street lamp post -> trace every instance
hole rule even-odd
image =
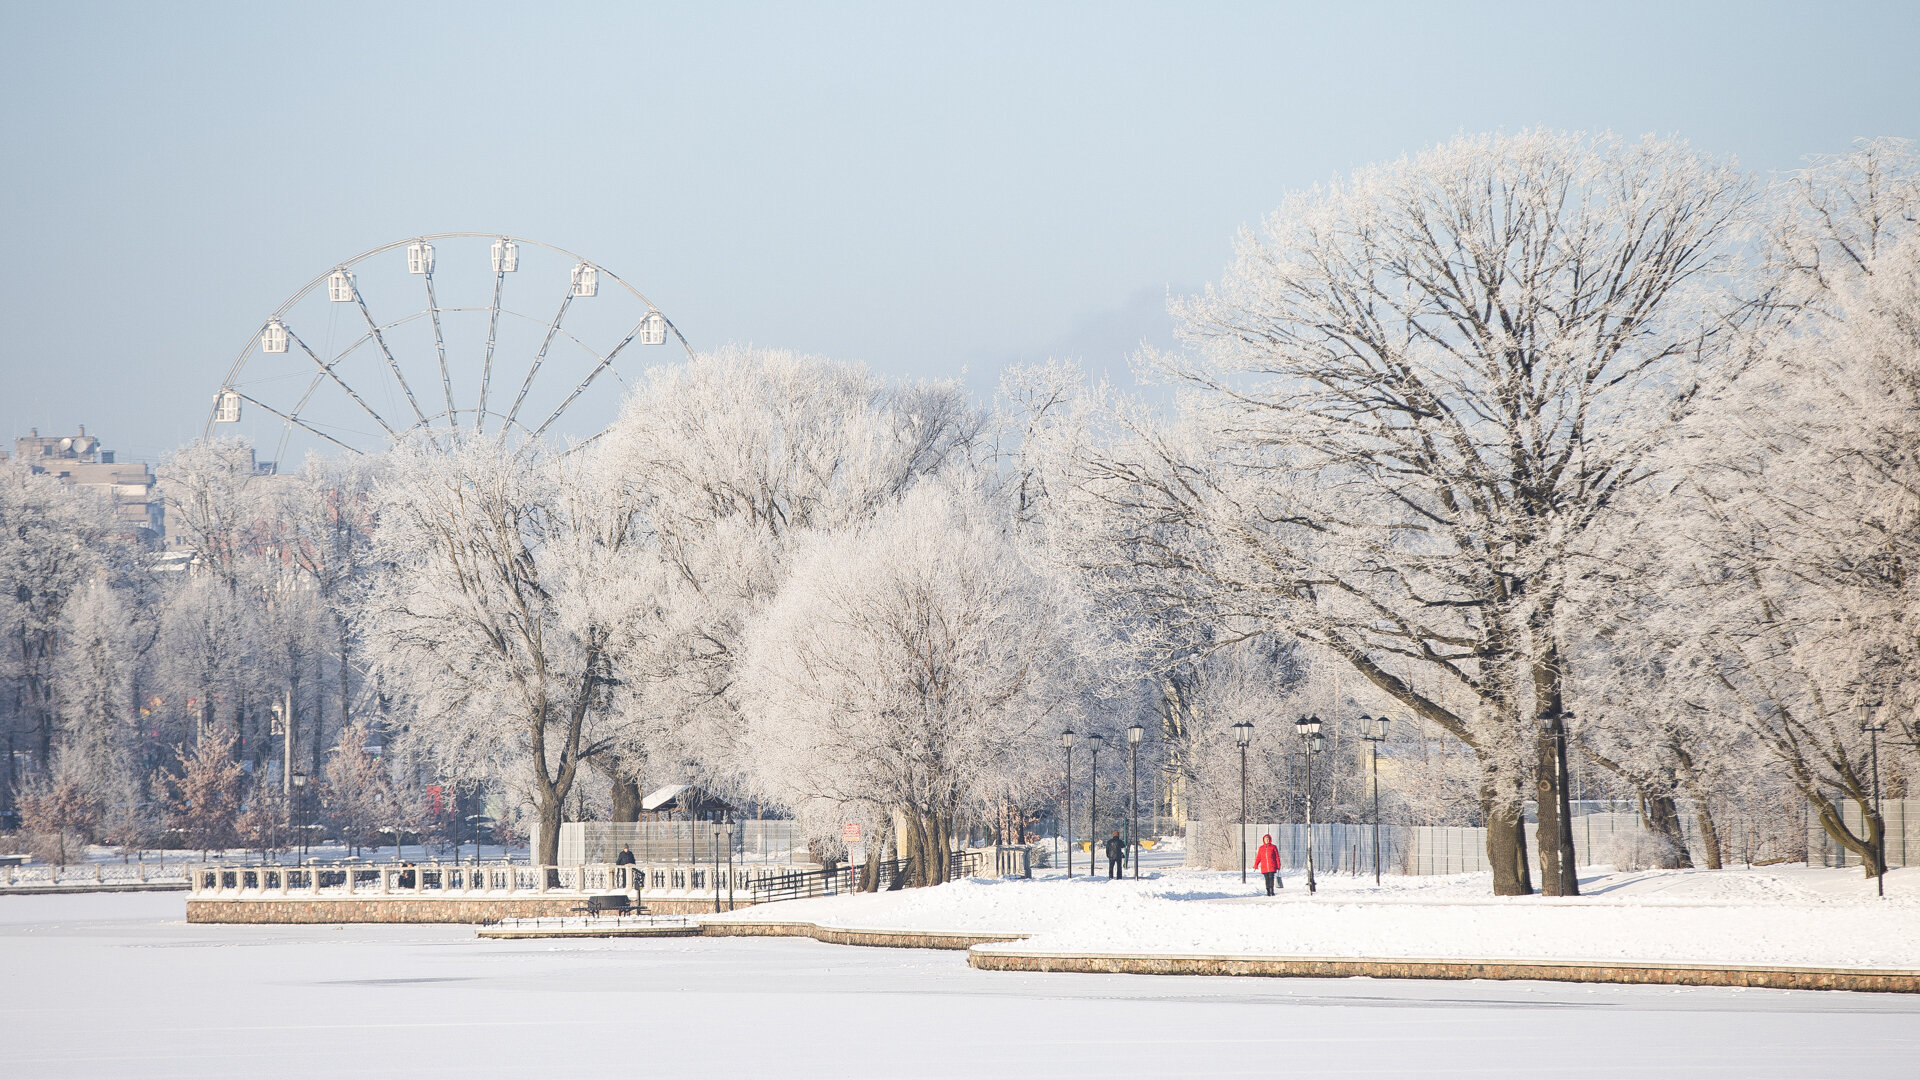
[[[1090,840],[1089,877],[1096,877],[1096,857],[1095,850],[1099,845],[1097,813],[1097,767],[1098,753],[1105,740],[1102,735],[1095,733],[1088,736],[1091,754],[1091,760],[1089,773],[1090,785],[1090,823],[1089,836]]]
[[[1878,734],[1886,729],[1886,720],[1882,718],[1877,720],[1862,719],[1861,730],[1869,734],[1871,742],[1872,796],[1874,817],[1873,830],[1875,841],[1877,894],[1884,898],[1884,876],[1886,865],[1886,848],[1884,812],[1881,805],[1880,776],[1878,757]]]
[[[292,775],[293,804],[289,810],[290,818],[298,817],[300,827],[300,862],[303,866],[307,856],[307,831],[304,815],[304,793],[308,780],[307,773],[297,772]]]
[[[1248,793],[1247,754],[1254,725],[1249,720],[1231,725],[1238,748],[1240,760],[1241,809],[1240,820],[1242,836],[1242,878],[1244,884],[1247,880],[1248,814]]]
[[[1321,733],[1322,721],[1316,716],[1305,716],[1296,720],[1296,729],[1305,744],[1306,771],[1307,879],[1310,896],[1317,892],[1316,872],[1314,857],[1312,762],[1313,754],[1321,751],[1324,745],[1324,738]]]
[[[1379,789],[1378,776],[1378,746],[1388,738],[1389,718],[1383,717],[1372,718],[1362,715],[1361,719],[1363,727],[1361,737],[1370,743],[1372,784],[1373,816],[1373,860],[1377,886],[1381,883]]]
[[[1071,751],[1076,739],[1076,733],[1069,729],[1062,733],[1061,740],[1065,751],[1066,765],[1065,805],[1063,817],[1066,843],[1066,862],[1067,876],[1071,877],[1073,873],[1071,849],[1072,843],[1071,784]]]
[[[1139,875],[1140,848],[1138,832],[1137,797],[1137,749],[1144,735],[1144,727],[1137,722],[1126,729],[1130,761],[1129,836],[1133,878],[1138,881]]]

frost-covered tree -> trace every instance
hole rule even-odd
[[[525,800],[539,816],[535,853],[544,864],[555,861],[564,805],[587,759],[619,740],[611,691],[621,676],[620,659],[640,644],[659,576],[647,520],[628,491],[629,479],[594,455],[555,456],[497,438],[465,437],[436,444],[423,441],[396,445],[376,490],[378,512],[372,557],[381,569],[373,577],[360,618],[385,684],[401,697],[412,718],[410,733],[447,759],[464,761]]]
[[[12,735],[22,736],[38,770],[51,765],[58,727],[55,682],[64,659],[60,654],[60,628],[68,606],[98,578],[121,569],[132,554],[114,521],[110,504],[93,493],[16,466],[0,466],[0,635],[0,678],[6,692],[0,696],[0,717]]]
[[[1920,592],[1914,581],[1920,558],[1920,222],[1920,164],[1906,145],[1880,140],[1790,178],[1771,246],[1780,292],[1797,313],[1791,332],[1774,339],[1764,359],[1691,424],[1672,452],[1687,473],[1639,539],[1645,620],[1663,647],[1640,661],[1658,667],[1673,716],[1697,725],[1698,737],[1719,748],[1735,738],[1753,739],[1813,807],[1830,838],[1860,856],[1871,875],[1881,863],[1884,830],[1873,800],[1864,722],[1890,720],[1896,770],[1918,734],[1912,727],[1920,686],[1911,673],[1920,654]],[[1849,829],[1839,806],[1849,800],[1859,808],[1865,830]]]
[[[188,846],[200,848],[204,856],[208,851],[227,848],[238,839],[238,824],[244,801],[244,773],[233,754],[235,740],[231,734],[215,729],[197,740],[191,752],[182,749],[178,754],[180,773],[172,782],[169,801],[174,827],[180,830]]]
[[[101,801],[101,833],[125,847],[139,846],[152,824],[146,810],[147,791],[140,765],[142,746],[133,687],[150,634],[134,608],[138,592],[113,589],[105,580],[96,580],[69,605],[63,617],[61,635],[63,660],[54,683],[61,729],[61,756]]]
[[[243,439],[222,438],[197,442],[179,449],[157,469],[160,490],[169,508],[168,522],[173,541],[194,551],[200,564],[230,588],[238,588],[243,561],[260,537],[260,497],[256,484],[254,452],[251,443]]]
[[[1239,633],[1288,633],[1342,658],[1385,695],[1475,750],[1496,893],[1531,892],[1521,804],[1537,798],[1545,892],[1577,893],[1566,816],[1564,643],[1581,551],[1611,522],[1614,503],[1653,472],[1656,450],[1703,396],[1742,367],[1749,344],[1741,320],[1754,312],[1733,295],[1736,235],[1754,199],[1741,172],[1671,141],[1528,132],[1464,138],[1288,199],[1259,237],[1244,233],[1222,285],[1173,307],[1190,354],[1149,358],[1151,367],[1189,389],[1174,423],[1117,405],[1070,429],[1087,433],[1048,482],[1065,536],[1082,544],[1077,559],[1104,588],[1134,590],[1183,619],[1215,620]]]
[[[342,840],[356,848],[372,844],[381,830],[401,827],[401,809],[383,761],[371,747],[372,732],[365,721],[352,721],[340,733],[339,740],[326,765],[322,804]]]
[[[56,756],[52,768],[31,778],[23,785],[18,798],[20,825],[37,855],[47,862],[65,866],[71,858],[84,858],[87,845],[94,839],[105,812],[105,806],[99,789],[78,756],[62,752]]]
[[[766,613],[750,625],[740,680],[753,785],[817,824],[858,819],[900,829],[898,845],[928,884],[944,881],[956,814],[966,809],[985,814],[1030,786],[1044,736],[1076,713],[1090,673],[1080,653],[1071,597],[1034,551],[1015,536],[1013,519],[1002,502],[957,481],[919,485],[866,522],[815,535],[799,547],[791,575]]]
[[[336,725],[343,727],[351,720],[365,689],[353,614],[370,569],[373,481],[384,459],[360,457],[337,461],[310,456],[297,481],[274,489],[275,543],[280,565],[294,567],[309,591],[298,617],[288,622],[282,650],[288,685],[294,699],[296,732],[305,729],[313,772],[321,770],[329,698]],[[319,679],[331,671],[330,686],[322,686]]]
[[[753,749],[739,742],[737,672],[746,624],[784,582],[796,546],[812,533],[858,525],[925,477],[976,460],[986,419],[956,384],[889,385],[863,367],[780,351],[732,349],[697,357],[685,365],[652,369],[630,396],[619,419],[596,446],[633,487],[650,518],[669,576],[658,599],[671,640],[659,650],[654,677],[641,684],[654,698],[622,705],[646,720],[625,755],[628,770],[652,760],[654,767],[727,789],[736,786]]]

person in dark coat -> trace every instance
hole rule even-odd
[[[616,856],[615,865],[634,865],[636,861],[631,849],[630,845],[623,847],[623,850]]]
[[[1273,844],[1271,834],[1265,834],[1257,851],[1255,861],[1255,869],[1264,876],[1267,895],[1275,895],[1276,880],[1280,866],[1280,859],[1277,847]]]
[[[1119,831],[1115,831],[1112,835],[1104,844],[1104,849],[1108,859],[1109,867],[1109,880],[1124,876],[1124,870],[1127,846],[1121,838]]]

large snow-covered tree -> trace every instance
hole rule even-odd
[[[661,617],[670,637],[652,663],[654,678],[640,685],[652,698],[623,706],[646,720],[639,743],[629,747],[623,768],[635,771],[648,761],[671,778],[701,779],[726,789],[738,785],[753,748],[741,742],[736,685],[745,627],[786,579],[795,547],[816,532],[857,526],[924,478],[977,460],[985,419],[956,384],[891,385],[858,365],[780,351],[731,348],[650,371],[628,399],[620,418],[594,448],[623,475],[644,503],[670,575],[660,595]]]
[[[751,782],[803,816],[823,824],[861,820],[898,828],[897,848],[914,861],[923,884],[944,882],[956,814],[966,809],[988,815],[1010,796],[1024,795],[1053,729],[1076,714],[1092,668],[1081,660],[1071,597],[1033,549],[1015,536],[1013,519],[1001,500],[981,493],[961,479],[919,485],[868,521],[811,537],[795,555],[793,572],[765,614],[750,624],[741,675]]]
[[[65,659],[60,655],[60,631],[67,608],[98,579],[122,569],[131,552],[114,521],[110,504],[93,493],[17,466],[0,466],[0,635],[0,679],[8,692],[0,700],[0,719],[7,723],[10,737],[21,736],[38,770],[51,767],[59,724],[54,685]]]
[[[649,525],[620,470],[587,453],[558,456],[501,438],[466,436],[396,445],[376,490],[378,513],[372,556],[378,566],[360,617],[386,685],[405,699],[415,737],[520,795],[538,816],[534,853],[544,864],[555,861],[564,803],[587,760],[617,742],[611,696],[625,655],[636,648],[659,584]]]
[[[1667,716],[1692,723],[1718,748],[1735,738],[1755,739],[1815,810],[1825,831],[1873,872],[1883,863],[1884,828],[1873,799],[1868,722],[1890,721],[1883,749],[1896,754],[1920,742],[1912,719],[1920,688],[1912,673],[1920,650],[1920,362],[1920,163],[1906,144],[1881,140],[1797,174],[1785,182],[1769,248],[1779,293],[1796,314],[1791,333],[1776,336],[1764,357],[1709,410],[1695,417],[1671,452],[1685,470],[1663,513],[1652,517],[1635,544],[1642,557],[1638,603],[1654,612],[1644,621],[1662,628],[1640,663],[1659,668]],[[1849,828],[1840,804],[1856,804],[1864,828]]]
[[[1538,132],[1464,138],[1292,197],[1266,221],[1265,236],[1244,235],[1222,285],[1173,307],[1189,353],[1148,358],[1154,370],[1186,387],[1181,415],[1171,423],[1126,406],[1063,429],[1080,433],[1046,486],[1081,563],[1106,589],[1131,590],[1185,620],[1214,620],[1241,633],[1288,633],[1341,657],[1381,692],[1474,749],[1481,768],[1481,795],[1496,893],[1532,891],[1521,804],[1536,798],[1545,892],[1577,892],[1566,813],[1564,643],[1569,583],[1594,532],[1608,527],[1615,501],[1653,472],[1655,451],[1703,396],[1744,365],[1753,308],[1734,295],[1735,238],[1754,200],[1745,175],[1674,142]]]

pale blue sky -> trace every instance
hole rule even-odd
[[[1674,133],[1761,170],[1785,169],[1865,135],[1920,135],[1920,3],[1724,4],[920,5],[833,6],[364,4],[101,5],[8,3],[0,7],[0,436],[86,424],[126,457],[151,458],[196,435],[229,363],[262,318],[314,274],[369,246],[419,233],[467,229],[529,235],[581,252],[641,285],[699,348],[748,341],[860,360],[891,374],[953,376],[985,390],[1007,361],[1067,354],[1118,373],[1140,339],[1165,340],[1164,295],[1217,277],[1235,233],[1297,187],[1467,131],[1534,126]]]

